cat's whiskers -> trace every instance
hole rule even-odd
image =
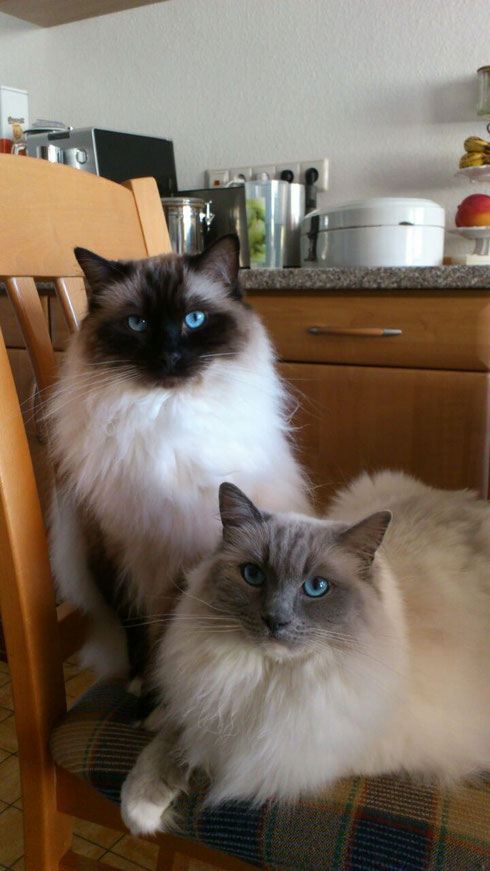
[[[402,676],[400,671],[392,667],[391,663],[380,659],[376,657],[366,649],[368,646],[356,639],[352,639],[339,633],[337,634],[331,634],[320,629],[311,629],[309,634],[315,638],[324,640],[325,638],[329,641],[335,642],[351,651],[359,654],[363,657],[381,666],[391,673]]]
[[[144,617],[126,618],[124,622],[130,628],[147,625],[163,624],[173,622],[183,623],[186,622],[195,625],[205,624],[210,627],[224,623],[230,624],[226,617],[212,614],[197,618],[192,615],[180,615],[171,613],[167,614]]]
[[[132,367],[115,367],[111,369],[104,369],[93,373],[89,373],[68,379],[64,383],[63,390],[53,391],[53,400],[49,397],[49,401],[54,401],[57,396],[64,396],[69,388],[73,386],[74,388],[94,386],[94,388],[99,386],[103,383],[117,383],[118,379],[124,376],[125,377],[131,373],[135,374],[136,370]]]
[[[101,377],[111,374],[120,374],[131,371],[136,372],[136,367],[132,364],[128,363],[123,366],[107,366],[93,371],[78,373],[66,377],[63,382],[63,389],[65,389],[65,385],[74,382],[78,379],[82,380],[86,380],[90,382],[97,383]]]
[[[56,382],[51,386],[45,389],[52,392],[55,398],[59,394],[64,394],[71,384],[78,386],[80,382],[98,384],[100,380],[108,376],[114,377],[116,375],[121,375],[136,371],[135,367],[130,364],[122,366],[108,366],[94,371],[77,373],[65,377],[62,382]]]
[[[219,608],[204,600],[188,592],[188,590],[181,588],[175,580],[172,581],[173,586],[182,594],[212,609],[222,613],[228,613],[223,609]]]
[[[35,401],[38,407],[48,402],[52,401],[52,396],[55,397],[59,389],[59,382],[55,381],[54,383],[40,389],[36,386],[34,397],[30,396],[19,404],[21,408]],[[83,372],[64,376],[63,385],[77,382],[81,379],[93,380],[94,376],[99,378],[99,372]],[[133,365],[128,362],[128,367],[114,366],[110,367],[106,362],[98,364],[85,364],[88,365],[98,365],[106,367],[101,373],[103,376],[107,372],[118,372]],[[110,363],[115,361],[107,361]]]
[[[41,416],[35,411],[26,421],[26,425],[34,421],[48,425],[50,424],[51,419],[55,418],[57,413],[58,412],[65,408],[69,408],[74,402],[79,402],[88,395],[86,391],[80,391],[69,396],[64,399],[63,403],[59,403],[56,407],[53,406],[45,410]],[[99,394],[103,391],[92,391],[92,395],[91,398],[95,398],[99,392]]]
[[[213,631],[220,628],[233,628],[235,629],[242,628],[241,624],[230,615],[222,617],[220,616],[210,614],[197,617],[193,617],[190,615],[179,616],[178,614],[173,617],[173,622],[193,627],[206,627]]]
[[[361,641],[341,632],[333,633],[323,630],[317,627],[309,628],[309,636],[318,641],[324,641],[326,639],[332,643],[333,649],[340,653],[342,652],[342,647],[352,653],[358,654],[362,657],[381,666],[387,671],[399,677],[403,677],[403,675],[399,670],[394,668],[390,663],[378,658],[366,649],[367,645]],[[361,673],[352,669],[352,660],[343,658],[337,661],[338,666],[346,669],[357,676]],[[315,648],[320,652],[325,649],[322,643],[321,645]],[[379,685],[386,689],[386,686],[380,683]],[[372,672],[369,679],[373,679]]]
[[[358,643],[365,643],[360,641],[358,637],[342,630],[338,630],[315,626],[312,631],[324,633],[330,636],[338,636],[342,638],[347,639],[354,641]],[[377,632],[376,637],[379,638],[393,639],[394,641],[394,636],[390,634],[382,633]]]
[[[199,355],[201,359],[206,359],[218,357],[229,356],[234,356],[236,352],[215,352],[217,353],[203,354]]]
[[[105,372],[101,373],[95,382],[92,375],[87,375],[85,380],[74,384],[74,389],[70,391],[64,390],[58,394],[55,394],[46,401],[45,408],[43,408],[43,417],[46,418],[54,416],[67,405],[85,395],[98,395],[101,391],[109,385],[117,385],[134,380],[135,368],[128,368],[126,372],[118,369],[117,375]],[[91,390],[86,389],[91,386]]]
[[[133,365],[130,360],[126,360],[123,358],[116,358],[112,360],[94,361],[89,361],[85,360],[83,364],[86,367],[94,367],[110,365],[115,364],[121,365],[122,364],[128,364]]]
[[[319,627],[312,627],[309,631],[316,634],[317,636],[326,637],[327,639],[338,640],[346,643],[355,644],[361,648],[367,647],[367,643],[362,641],[357,637],[341,631],[330,630]],[[389,640],[390,641],[395,641],[394,636],[381,633],[377,633],[377,639]]]
[[[214,614],[196,615],[176,613],[173,618],[177,622],[181,622],[188,621],[197,623],[198,622],[214,623],[233,622],[234,618],[230,614],[223,616]]]
[[[192,626],[192,636],[199,634],[204,635],[209,638],[209,637],[213,637],[217,634],[234,634],[235,636],[240,633],[239,627],[229,626],[217,627],[212,629],[208,626]]]
[[[109,384],[123,383],[126,381],[132,380],[128,372],[117,378],[113,376],[98,379],[96,387],[89,391],[87,389],[88,384],[93,384],[92,378],[87,382],[78,383],[74,385],[74,389],[68,392],[63,391],[63,394],[55,394],[40,401],[30,398],[25,402],[34,406],[32,413],[24,419],[26,426],[34,421],[41,423],[45,422],[48,423],[50,419],[56,416],[62,409],[90,393],[92,396],[98,393],[100,388],[104,388]]]

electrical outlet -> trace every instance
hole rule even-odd
[[[300,169],[299,181],[304,184],[305,182],[305,174],[308,169],[315,168],[318,173],[318,179],[316,182],[317,191],[328,191],[329,165],[329,161],[327,157],[322,159],[313,159],[301,162]]]
[[[256,179],[263,173],[266,173],[269,179],[276,179],[276,165],[259,165],[257,166],[253,166],[252,169],[253,178]]]
[[[253,172],[252,171],[252,167],[249,166],[229,168],[230,180],[234,180],[235,179],[248,181],[252,179]]]
[[[228,169],[207,169],[206,172],[206,187],[222,187],[230,181],[230,174]]]
[[[280,180],[281,172],[287,170],[291,170],[294,175],[293,182],[299,182],[300,178],[300,163],[292,161],[290,162],[276,165],[276,178]]]
[[[319,192],[328,190],[329,161],[326,157],[321,159],[312,159],[300,162],[294,161],[275,165],[271,164],[232,167],[228,169],[214,169],[206,171],[206,183],[208,187],[217,187],[222,186],[235,179],[243,179],[247,181],[255,179],[265,172],[270,179],[279,179],[282,171],[288,169],[294,173],[294,182],[305,184],[305,172],[310,168],[315,168],[319,174],[316,186]]]

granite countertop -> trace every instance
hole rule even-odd
[[[366,268],[362,267],[344,268],[322,268],[244,269],[240,271],[240,284],[245,291],[274,290],[286,290],[385,289],[448,289],[469,288],[490,289],[490,266],[449,265],[437,267],[388,267]]]
[[[239,279],[241,287],[248,292],[273,290],[282,291],[294,290],[303,291],[378,289],[383,290],[437,289],[441,290],[470,288],[490,290],[490,266],[449,265],[437,267],[406,267],[298,268],[271,268],[241,269]],[[55,292],[52,283],[42,281],[37,283],[41,292],[50,293]],[[0,293],[5,293],[5,289],[0,279]]]

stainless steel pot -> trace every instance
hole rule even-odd
[[[244,183],[227,187],[193,189],[179,192],[181,196],[197,198],[210,203],[214,217],[212,223],[205,228],[205,247],[208,247],[223,236],[229,234],[237,234],[240,241],[240,267],[250,267],[248,240],[247,219],[245,204],[245,190]]]
[[[198,253],[204,250],[205,242],[205,231],[210,225],[214,216],[210,210],[211,203],[198,198],[186,197],[173,197],[161,199],[166,218],[173,251],[179,254],[187,253],[191,254]]]

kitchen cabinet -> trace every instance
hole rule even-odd
[[[310,474],[318,504],[323,507],[337,488],[362,471],[386,468],[403,469],[430,484],[445,488],[472,488],[487,498],[489,482],[490,404],[490,290],[452,291],[434,290],[406,292],[391,291],[277,291],[256,289],[249,291],[249,300],[261,315],[279,352],[281,373],[288,382],[296,408],[294,419],[299,452]],[[401,330],[394,335],[375,335],[382,328]]]
[[[361,471],[383,468],[404,469],[432,485],[454,489],[469,487],[487,496],[488,480],[488,376],[483,373],[468,373],[413,369],[285,363],[280,368],[300,403],[295,419],[301,455],[311,476],[319,504],[324,505],[337,489]]]
[[[43,27],[49,27],[137,7],[164,1],[162,0],[41,0],[0,0],[0,11]]]

